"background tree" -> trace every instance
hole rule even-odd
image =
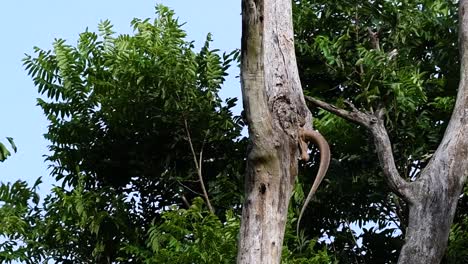
[[[24,64],[44,98],[38,99],[38,104],[44,111],[50,123],[46,137],[51,143],[49,148],[52,154],[46,159],[51,162],[51,173],[61,185],[54,188],[52,194],[46,198],[41,213],[42,227],[38,226],[38,236],[46,256],[63,263],[103,263],[132,258],[134,253],[126,248],[132,246],[147,249],[147,235],[152,226],[157,226],[163,222],[162,214],[173,206],[189,208],[196,196],[202,196],[207,204],[224,219],[226,210],[240,205],[240,187],[244,141],[241,137],[242,121],[230,112],[237,99],[220,100],[218,93],[230,64],[236,60],[237,52],[222,54],[210,48],[211,35],[199,52],[193,52],[194,44],[185,40],[185,33],[169,9],[158,5],[155,21],[135,19],[132,23],[135,35],[115,35],[109,22],[105,21],[100,24],[98,34],[87,31],[81,34],[76,46],[69,45],[63,40],[56,40],[51,51],[36,49],[36,55],[25,57]]]
[[[237,53],[222,54],[206,45],[196,53],[170,10],[158,6],[157,20],[134,20],[135,34],[116,36],[108,22],[102,22],[99,33],[83,32],[76,46],[58,39],[51,51],[39,50],[24,61],[44,96],[38,102],[50,118],[51,162],[54,177],[60,180],[42,203],[36,193],[40,180],[31,186],[22,181],[3,184],[0,188],[0,262],[46,263],[49,259],[59,263],[193,263],[230,263],[235,262],[242,179],[246,140],[239,137],[243,121],[229,112],[235,100],[222,102],[217,95],[227,66],[236,60]],[[356,107],[374,107],[376,102],[385,97],[388,113],[385,124],[393,145],[395,161],[400,172],[415,179],[438,145],[450,117],[459,76],[456,4],[434,1],[377,2],[345,1],[331,5],[324,1],[304,1],[294,1],[295,42],[299,69],[306,93],[346,108],[344,98],[352,101]],[[318,158],[314,149],[311,161],[300,167],[300,180],[293,190],[293,203],[288,207],[281,263],[393,263],[398,257],[407,223],[407,204],[392,193],[385,182],[367,131],[313,107],[315,126],[330,139],[333,152],[332,164],[324,186],[306,212],[303,222],[304,235],[297,236],[294,228],[306,188],[313,179]],[[467,191],[459,202],[444,263],[466,263]],[[378,38],[372,38],[368,28],[379,33]],[[184,69],[196,68],[195,78]],[[206,197],[210,200],[215,215],[210,213]],[[206,188],[206,196],[200,184],[200,174]],[[356,226],[364,228],[359,233]]]
[[[396,115],[386,120],[387,129],[392,140],[397,166],[413,176],[419,172],[418,166],[405,158],[412,155],[422,165],[437,145],[446,123],[438,120],[448,120],[454,100],[455,92],[454,88],[459,79],[457,50],[448,47],[457,47],[457,21],[456,4],[434,2],[421,13],[418,4],[422,1],[412,1],[399,4],[386,1],[371,2],[363,1],[343,1],[335,5],[329,5],[327,1],[295,1],[294,17],[299,70],[306,94],[319,95],[326,100],[344,107],[343,98],[353,98],[355,105],[367,104],[367,100],[375,100],[381,92],[390,93],[386,98],[393,98],[394,107],[389,110],[389,115]],[[333,115],[313,109],[317,116],[315,126],[330,139],[334,159],[327,177],[327,185],[320,190],[314,203],[306,216],[310,225],[305,226],[310,235],[334,237],[330,250],[336,250],[343,262],[380,262],[396,260],[403,240],[400,234],[405,231],[407,210],[405,204],[391,193],[385,182],[365,129],[357,127]],[[390,63],[382,64],[388,60],[386,54],[379,57],[372,48],[368,28],[379,29],[379,44],[382,50],[398,52]],[[374,223],[372,228],[365,228],[362,233],[356,233],[350,228],[354,222],[361,228],[368,222]],[[423,80],[426,94],[422,99],[418,92],[422,86],[412,80]],[[310,180],[314,172],[307,168],[305,179]],[[368,58],[363,61],[361,52],[367,52]],[[418,102],[419,110],[411,110],[416,108],[413,102]],[[362,246],[355,244],[362,239]],[[402,146],[414,146],[411,150]],[[427,98],[430,102],[420,100]]]
[[[345,107],[348,101],[352,102],[351,111],[355,118],[348,116],[354,122],[361,116],[360,127],[356,129],[326,113],[316,126],[332,138],[334,156],[340,162],[335,169],[338,174],[348,175],[363,183],[362,187],[380,185],[381,180],[375,180],[376,167],[372,166],[377,156],[367,149],[369,144],[353,149],[357,142],[365,143],[368,134],[363,128],[370,128],[370,116],[360,115],[356,108],[362,109],[371,113],[384,113],[385,123],[373,126],[371,135],[376,136],[376,126],[383,133],[386,127],[393,144],[395,162],[388,160],[381,163],[391,190],[405,198],[406,203],[389,194],[358,197],[349,200],[348,205],[356,206],[357,211],[351,215],[358,223],[365,219],[372,219],[382,227],[387,225],[397,217],[404,233],[408,223],[407,210],[413,213],[417,210],[413,198],[425,196],[401,189],[406,183],[398,175],[397,170],[414,186],[432,176],[421,176],[435,151],[446,128],[453,104],[459,75],[457,49],[448,47],[457,47],[457,15],[455,3],[443,1],[387,1],[367,2],[346,1],[331,7],[323,1],[296,1],[297,47],[302,80],[309,91],[322,96],[339,107]],[[452,206],[456,201],[466,174],[463,152],[456,152],[453,158],[458,159],[460,168],[458,175],[448,176],[447,171],[439,175],[444,179],[454,177],[456,184],[449,188],[442,179],[439,186],[446,186],[450,197],[445,206],[442,200],[440,209],[433,206],[430,218],[439,214],[443,208],[451,208],[446,215],[453,215]],[[346,227],[350,214],[338,209],[341,203],[325,210],[343,219],[330,225]],[[441,250],[422,255],[402,252],[401,262],[409,254],[423,262],[425,257],[432,258],[432,253],[436,255],[433,263],[442,257],[445,243],[441,242]],[[433,221],[419,219],[413,214],[410,218],[409,233]],[[434,236],[441,231],[447,237],[451,220],[437,219],[435,225],[445,226],[431,232]],[[377,144],[377,152],[391,154],[389,147]],[[369,244],[365,240],[376,236],[366,231],[362,236],[364,248]],[[446,191],[436,193],[429,199],[444,200]],[[432,244],[419,237],[409,245]],[[366,256],[360,260],[365,261],[369,252],[352,245],[351,250],[366,252]],[[465,123],[452,132],[463,134]],[[386,239],[387,245],[398,248],[390,239]],[[322,105],[316,100],[310,99],[312,103]],[[381,161],[390,157],[380,155]],[[383,235],[392,236],[392,232],[387,232]],[[356,244],[349,238],[347,243]],[[319,67],[325,62],[328,67]],[[429,169],[424,172],[430,174]],[[446,241],[446,237],[439,240]]]
[[[0,261],[9,263],[14,260],[30,263],[168,263],[231,263],[235,261],[241,197],[240,185],[244,169],[245,141],[241,135],[243,120],[230,112],[236,99],[221,100],[218,95],[229,65],[237,60],[237,51],[225,55],[210,48],[211,35],[199,52],[195,52],[193,43],[185,40],[185,33],[171,10],[159,5],[155,21],[135,19],[132,23],[136,32],[132,35],[115,35],[108,20],[99,24],[99,34],[87,31],[81,34],[76,46],[70,45],[63,40],[55,40],[52,51],[36,48],[36,53],[26,57],[24,63],[43,97],[37,100],[50,122],[46,137],[51,141],[49,160],[57,185],[41,203],[36,191],[39,181],[31,187],[22,181],[2,185],[0,189],[0,233],[5,239],[0,245]],[[289,221],[287,241],[290,247],[284,249],[283,259],[285,263],[328,263],[330,259],[325,249],[317,251],[313,248],[314,241],[302,241],[307,247],[299,255],[294,253],[299,246]]]

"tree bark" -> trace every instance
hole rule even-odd
[[[450,229],[454,216],[459,196],[468,175],[468,56],[468,13],[468,0],[460,0],[459,5],[459,39],[461,68],[460,73],[460,80],[455,107],[441,143],[418,180],[412,184],[415,199],[409,203],[409,223],[404,245],[401,251],[399,260],[399,264],[420,263],[440,263],[446,249]]]
[[[459,4],[459,36],[461,71],[460,80],[455,107],[442,141],[426,167],[422,171],[419,178],[413,182],[408,182],[400,176],[395,165],[391,147],[391,143],[383,123],[383,107],[372,113],[361,112],[348,102],[353,111],[341,109],[311,97],[306,97],[309,102],[350,121],[364,126],[371,132],[382,169],[391,189],[409,204],[409,223],[406,231],[405,242],[401,250],[398,264],[436,264],[441,262],[446,249],[450,230],[460,193],[468,175],[468,38],[468,0],[461,0]]]
[[[299,131],[301,127],[311,130],[311,115],[305,103],[299,78],[294,50],[291,0],[242,0],[242,28],[241,81],[244,109],[249,128],[250,146],[247,158],[245,193],[238,249],[237,264],[266,263],[280,263],[285,225],[287,218],[288,205],[297,173],[299,150]]]

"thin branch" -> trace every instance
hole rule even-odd
[[[305,99],[309,102],[323,109],[347,120],[365,127],[370,131],[374,139],[374,143],[383,172],[390,188],[398,195],[408,202],[412,201],[413,196],[410,182],[408,182],[401,177],[396,167],[389,137],[383,121],[384,113],[384,107],[380,105],[374,113],[366,113],[358,110],[351,102],[345,101],[345,103],[353,110],[351,111],[345,110],[312,97],[306,95]]]
[[[181,186],[193,193],[200,196],[204,196],[203,194],[196,191],[186,185],[179,181],[177,181]]]
[[[205,136],[203,140],[203,141],[199,154],[199,170],[201,175],[202,169],[202,164],[203,164],[202,162],[203,152],[206,141],[207,138],[209,134],[209,129],[205,134]],[[203,182],[201,177],[200,176],[200,180]],[[193,148],[192,149],[193,151]]]
[[[183,195],[182,193],[181,198],[183,202],[187,208],[190,208],[190,204],[186,198],[185,195]]]
[[[346,219],[345,218],[345,223],[347,228],[346,228],[351,236],[354,242],[357,249],[361,248],[360,247],[354,234],[351,228],[350,227],[349,221]],[[358,262],[357,257],[355,254],[355,260],[357,264]],[[364,257],[363,259],[364,263],[366,263]]]
[[[348,231],[350,234],[353,240],[356,247],[359,248],[360,248],[360,247],[354,234],[352,229],[350,228],[350,224],[348,220],[346,219],[344,220]]]
[[[355,19],[355,27],[356,43],[359,43],[359,38],[360,38],[359,34],[360,26],[360,22],[358,14],[358,9],[356,6]],[[359,74],[361,78],[364,74],[364,68],[362,63],[360,64],[359,65],[359,70],[360,70]]]
[[[214,211],[208,196],[203,179],[202,174],[202,156],[203,148],[205,143],[205,139],[204,141],[200,153],[199,161],[197,161],[197,157],[193,145],[188,127],[187,121],[188,120],[184,119],[185,129],[187,134],[188,140],[191,150],[193,156],[193,160],[196,168],[203,194],[207,203],[207,205],[211,213],[214,213]]]
[[[359,111],[350,101],[344,101],[348,106],[354,110],[352,111],[345,110],[317,99],[309,96],[305,96],[306,100],[314,105],[345,119],[349,121],[369,128],[371,125],[371,123],[376,123],[377,121],[376,117]]]

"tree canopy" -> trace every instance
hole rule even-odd
[[[236,257],[240,210],[242,206],[247,139],[242,132],[245,124],[244,116],[232,114],[237,98],[221,99],[219,95],[230,67],[238,66],[239,50],[223,52],[211,47],[212,36],[208,35],[199,50],[189,41],[173,11],[163,6],[157,6],[155,19],[133,19],[134,34],[116,34],[110,21],[100,22],[97,33],[88,31],[81,33],[75,46],[62,39],[55,40],[51,51],[36,47],[34,53],[25,57],[23,65],[41,94],[37,101],[49,122],[47,134],[50,153],[46,158],[56,183],[49,195],[40,199],[37,192],[41,179],[30,185],[23,181],[1,184],[0,189],[0,262],[47,263],[233,263]],[[348,0],[337,2],[318,0],[293,0],[295,45],[300,77],[306,96],[312,95],[343,108],[352,106],[369,111],[385,105],[385,124],[392,142],[397,167],[409,181],[416,180],[439,144],[453,108],[459,75],[457,2],[440,0],[374,1]],[[318,162],[317,150],[312,150],[311,161],[301,165],[288,213],[281,263],[394,263],[398,257],[407,224],[408,205],[387,187],[367,130],[312,106],[315,127],[329,140],[332,150],[332,162],[325,182],[306,211],[302,234],[295,234],[295,226],[305,192],[313,180]],[[468,261],[468,202],[466,192],[460,199],[444,263],[464,263]],[[17,148],[9,137],[9,147],[0,143],[0,162]]]
[[[45,198],[42,205],[37,204],[21,212],[26,226],[34,231],[20,235],[12,233],[10,238],[22,241],[29,250],[31,245],[27,241],[37,241],[36,257],[27,252],[25,257],[31,263],[37,263],[40,258],[51,258],[58,262],[83,263],[99,263],[136,258],[135,248],[150,250],[147,234],[165,221],[163,214],[176,208],[190,208],[196,197],[201,196],[205,185],[209,196],[204,198],[206,203],[210,203],[224,220],[226,210],[235,208],[239,203],[244,141],[241,136],[242,120],[231,113],[237,99],[232,98],[222,101],[218,94],[229,67],[237,58],[237,51],[221,54],[218,50],[210,48],[210,34],[199,52],[194,52],[194,43],[185,40],[186,35],[172,10],[158,5],[155,20],[132,20],[134,35],[116,35],[109,20],[101,22],[98,33],[86,31],[81,33],[76,47],[61,39],[55,40],[52,51],[35,48],[35,54],[24,58],[24,65],[42,95],[37,101],[50,122],[45,137],[50,141],[48,161],[51,165],[51,173],[60,185],[54,187],[51,194]],[[16,187],[34,192],[19,181],[4,192],[12,194]]]
[[[326,1],[295,1],[296,48],[302,83],[306,93],[342,108],[351,106],[371,112],[380,107],[385,107],[385,124],[391,140],[397,168],[408,181],[416,180],[436,149],[444,132],[454,104],[459,75],[458,48],[457,40],[458,26],[457,3],[450,1],[344,1],[331,5]],[[316,109],[315,125],[331,142],[334,162],[329,173],[330,184],[320,192],[307,221],[311,221],[309,234],[319,236],[324,234],[336,238],[331,243],[343,262],[389,263],[397,259],[407,224],[407,204],[390,192],[386,184],[368,133],[364,127],[354,125],[332,114]],[[355,223],[364,228],[361,232],[355,232],[349,223]]]
[[[230,66],[238,61],[238,51],[223,53],[210,47],[212,36],[208,35],[199,52],[194,51],[194,43],[186,40],[186,35],[173,11],[163,6],[156,6],[156,19],[134,19],[131,24],[134,29],[134,35],[116,35],[109,20],[101,22],[98,33],[86,31],[80,34],[77,44],[72,46],[60,38],[54,41],[52,51],[35,47],[35,54],[25,56],[24,65],[42,96],[37,101],[50,122],[45,137],[50,141],[48,161],[57,184],[42,201],[36,194],[40,179],[31,187],[23,181],[2,185],[0,200],[5,202],[0,211],[3,222],[1,231],[6,241],[0,244],[0,261],[7,262],[18,260],[27,263],[46,263],[50,260],[59,263],[232,263],[236,256],[236,239],[239,226],[239,212],[242,195],[241,190],[245,159],[246,139],[242,136],[243,118],[232,113],[237,98],[221,99],[218,94]],[[298,242],[290,227],[288,241],[293,249],[284,249],[284,263],[318,263],[329,258],[326,251],[313,248],[314,242],[302,241],[303,246],[312,245],[300,254],[293,254]]]

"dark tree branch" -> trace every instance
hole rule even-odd
[[[371,133],[374,139],[374,143],[383,172],[388,183],[393,192],[394,192],[408,202],[411,202],[413,195],[411,189],[411,183],[402,178],[397,170],[392,151],[391,144],[388,134],[383,122],[384,110],[383,106],[378,107],[375,113],[366,113],[358,110],[351,102],[345,101],[345,103],[353,110],[351,111],[345,110],[312,97],[306,96],[307,101],[323,109],[347,120],[356,124],[366,127]]]
[[[412,189],[412,184],[401,177],[396,167],[393,155],[391,142],[386,129],[384,125],[383,114],[384,116],[384,108],[379,108],[376,112],[376,116],[377,122],[371,124],[368,128],[373,136],[374,140],[374,144],[385,176],[390,187],[396,194],[403,198],[406,202],[410,203],[414,201],[414,192]]]
[[[339,108],[335,106],[309,96],[305,96],[306,101],[307,101],[325,110],[345,119],[351,122],[368,127],[370,125],[367,114],[357,110],[357,108],[351,103],[347,101],[344,103],[347,103],[353,110],[354,111],[349,111],[342,109]],[[372,121],[374,122],[378,121],[376,119]]]

